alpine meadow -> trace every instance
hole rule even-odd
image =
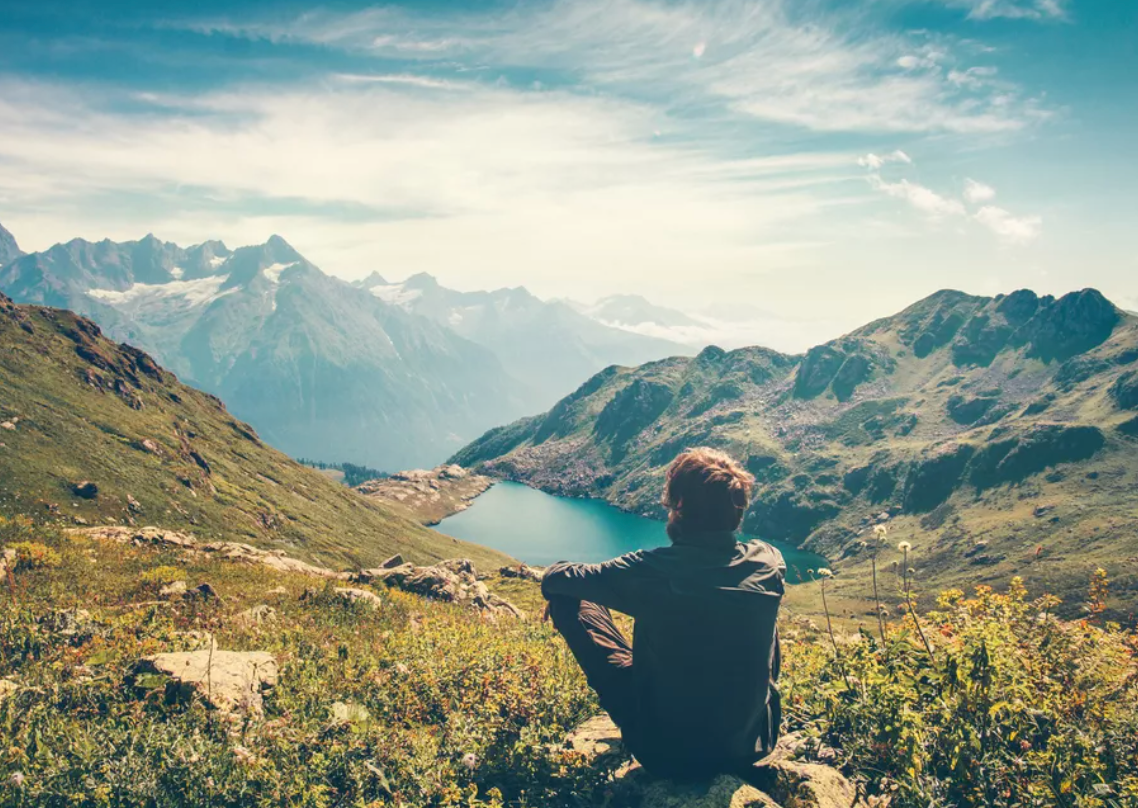
[[[0,30],[0,808],[1138,808],[1138,196],[1138,5],[1077,0],[431,0],[173,0],[155,3],[5,0]]]

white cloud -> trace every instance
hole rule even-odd
[[[965,179],[963,194],[965,200],[970,203],[979,203],[989,201],[995,197],[996,193],[995,189],[988,185],[970,178]]]
[[[974,220],[993,232],[1002,239],[1010,243],[1020,244],[1032,241],[1040,235],[1042,226],[1042,219],[1037,216],[1018,217],[1001,208],[994,206],[983,206],[973,216]]]
[[[949,6],[966,9],[970,18],[980,20],[987,20],[999,18],[1035,20],[1050,20],[1066,18],[1068,0],[944,0]]]
[[[912,160],[906,153],[900,150],[896,150],[888,154],[880,155],[869,153],[859,157],[857,161],[860,166],[874,170],[878,170],[888,163],[897,162],[911,164]]]
[[[902,200],[934,221],[946,219],[970,219],[994,233],[1007,243],[1024,244],[1039,237],[1042,227],[1042,219],[1037,216],[1016,216],[999,207],[986,205],[971,213],[965,203],[972,205],[990,201],[997,195],[994,187],[966,177],[961,199],[943,195],[928,187],[904,178],[894,181],[886,181],[881,175],[881,169],[889,162],[913,163],[904,152],[897,151],[883,157],[870,153],[859,158],[857,163],[869,171],[867,179],[872,188],[890,197]]]
[[[800,8],[787,0],[726,0],[666,3],[649,0],[583,0],[542,5],[524,4],[491,20],[476,14],[424,15],[384,6],[348,14],[314,11],[284,25],[211,25],[207,29],[277,39],[311,41],[386,58],[441,61],[492,68],[570,70],[586,84],[610,92],[641,94],[648,88],[675,104],[718,102],[740,116],[820,131],[997,133],[1018,130],[1047,116],[1039,103],[1008,82],[996,91],[948,80],[946,70],[968,75],[950,40],[931,46],[923,34],[904,34],[868,29],[862,14],[834,11],[799,22]]]
[[[934,218],[964,215],[966,211],[963,204],[958,200],[943,196],[924,186],[904,179],[894,182],[886,182],[876,175],[871,175],[869,179],[872,187],[888,195],[905,201],[918,210]]]

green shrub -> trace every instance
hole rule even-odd
[[[14,550],[16,554],[15,570],[19,571],[24,570],[58,568],[62,562],[60,554],[53,549],[41,543],[32,541],[24,541],[11,544],[7,549]]]
[[[1138,806],[1138,668],[1135,663],[1136,638],[1116,625],[1061,621],[1051,614],[1059,599],[1047,596],[1030,601],[1020,580],[1014,578],[1006,595],[980,586],[972,599],[955,589],[941,594],[938,610],[920,619],[932,647],[932,657],[914,630],[913,618],[887,628],[885,645],[866,631],[858,641],[834,649],[801,635],[787,647],[786,700],[791,727],[803,729],[821,743],[835,748],[844,764],[875,793],[892,794],[895,806],[1079,806]],[[1098,596],[1106,582],[1096,576]]]

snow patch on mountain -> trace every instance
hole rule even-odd
[[[184,275],[184,271],[182,267],[174,266],[170,271],[171,276],[176,280],[181,280]]]
[[[228,276],[220,275],[191,280],[178,280],[160,284],[135,283],[124,290],[92,289],[87,293],[93,298],[109,305],[142,323],[155,324],[169,323],[187,316],[191,316],[218,300],[236,292],[236,288],[222,289]]]
[[[124,290],[91,289],[89,295],[113,306],[129,306],[142,309],[152,307],[161,308],[165,304],[185,304],[181,307],[188,308],[206,305],[223,296],[232,293],[235,289],[221,290],[222,285],[227,281],[227,276],[213,276],[204,278],[186,281],[178,280],[162,284],[135,283]]]
[[[407,289],[404,284],[375,285],[369,289],[371,294],[388,304],[398,306],[406,310],[410,310],[411,304],[422,296],[422,289]]]
[[[289,264],[277,263],[272,264],[262,270],[263,274],[268,281],[273,284],[279,284],[281,274],[287,269],[295,266],[300,262],[287,263]]]

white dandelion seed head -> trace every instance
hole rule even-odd
[[[887,536],[888,532],[888,527],[883,524],[879,524],[874,526],[873,530],[875,535],[882,537]]]
[[[904,553],[909,552],[912,548],[911,542],[903,541],[898,544],[898,550]]]
[[[478,761],[477,756],[472,752],[467,752],[461,759],[461,764],[469,770],[473,770],[476,768]]]
[[[14,788],[22,788],[26,781],[25,775],[21,771],[16,771],[11,774],[9,778],[9,782]]]
[[[833,577],[833,572],[828,568],[820,568],[817,572],[819,576],[825,578],[829,578]]]

